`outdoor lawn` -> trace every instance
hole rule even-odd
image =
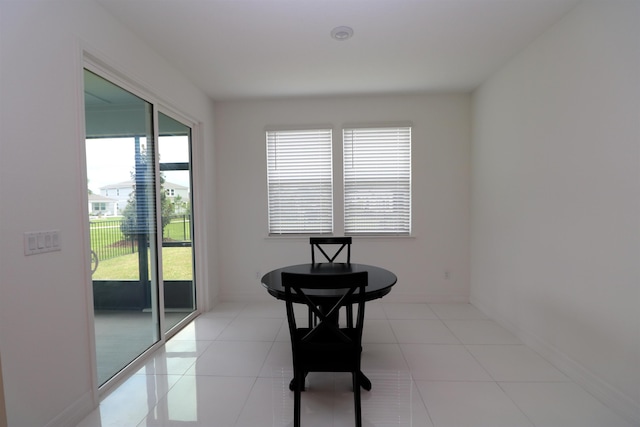
[[[138,263],[138,254],[134,253],[99,261],[98,267],[91,278],[94,280],[139,280]],[[192,280],[192,252],[190,247],[167,247],[162,250],[163,272],[163,280]]]
[[[139,280],[138,264],[137,241],[126,237],[121,230],[122,217],[115,218],[101,218],[90,221],[90,232],[92,249],[99,261],[98,267],[92,278],[96,280]],[[163,280],[192,280],[192,252],[190,247],[165,247],[162,252],[163,264]],[[188,215],[181,215],[174,218],[163,228],[163,240],[168,241],[190,241],[190,223]]]

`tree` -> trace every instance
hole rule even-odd
[[[147,213],[155,211],[155,205],[153,210],[143,207],[141,211],[138,210],[136,188],[130,195],[126,206],[123,211],[123,220],[121,224],[121,232],[128,238],[141,233],[146,234],[149,228],[146,224],[146,220],[140,218],[140,212]],[[161,212],[161,226],[164,234],[164,229],[171,221],[174,211],[174,207],[164,190],[164,185],[165,179],[162,173],[160,175],[160,190]],[[148,204],[153,204],[153,197],[151,197]],[[142,225],[138,223],[143,222]]]
[[[148,233],[150,228],[148,223],[150,213],[155,211],[155,198],[151,189],[145,193],[138,194],[138,184],[136,184],[130,195],[126,206],[122,213],[123,215],[123,220],[120,225],[121,231],[126,238],[132,238],[135,236]],[[144,150],[140,155],[136,165],[136,170],[131,172],[133,182],[138,183],[147,189],[153,180],[147,178],[153,175],[152,163],[149,160]],[[164,189],[165,178],[163,173],[160,173],[161,226],[164,236],[164,229],[171,221],[174,210],[174,208]],[[136,171],[141,174],[145,177],[138,182]],[[142,200],[145,206],[138,207],[138,200]]]

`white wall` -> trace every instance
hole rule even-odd
[[[491,315],[496,317],[601,398],[640,423],[640,23],[640,2],[612,0],[583,3],[483,84],[474,97],[474,129],[473,133],[471,301]]]
[[[90,331],[94,327],[87,306],[88,279],[86,268],[88,250],[83,229],[87,214],[86,182],[81,179],[83,162],[80,149],[83,143],[82,78],[81,46],[86,46],[95,54],[203,124],[203,139],[210,145],[197,147],[201,181],[213,182],[212,103],[200,92],[92,1],[12,1],[0,0],[1,73],[0,78],[0,253],[0,344],[8,422],[11,427],[71,426],[89,412],[93,405]],[[23,253],[23,231],[60,229],[63,251],[26,257]],[[200,241],[201,248],[215,241],[213,191],[209,186],[202,208],[207,211],[210,241]],[[216,260],[213,250],[211,264]]]
[[[6,408],[4,394],[4,386],[2,376],[2,365],[0,360],[0,427],[7,427]]]
[[[261,285],[258,277],[270,270],[284,265],[310,262],[310,249],[307,238],[267,238],[267,214],[265,125],[328,125],[334,128],[334,194],[336,234],[342,235],[341,148],[341,126],[346,123],[409,121],[413,122],[413,238],[354,238],[352,261],[384,266],[397,274],[398,282],[386,300],[421,301],[468,301],[469,243],[470,95],[447,95],[359,97],[216,102],[215,111],[219,230],[220,299],[257,298],[270,298]],[[449,281],[444,278],[445,270],[452,272]]]

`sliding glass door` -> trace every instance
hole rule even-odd
[[[159,150],[159,164],[161,188],[161,221],[163,229],[162,252],[162,268],[164,287],[164,332],[168,331],[188,315],[195,310],[195,292],[193,268],[192,220],[191,181],[191,128],[163,113],[158,113]]]
[[[156,112],[153,104],[85,69],[86,162],[87,168],[92,275],[98,380],[102,385],[162,338],[164,334],[196,309],[192,246],[190,150],[192,129],[166,115]]]

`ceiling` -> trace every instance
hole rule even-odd
[[[216,100],[251,98],[471,91],[574,7],[581,0],[97,0],[100,4],[211,97]],[[353,27],[354,36],[345,42],[332,39],[329,34],[335,26]]]

